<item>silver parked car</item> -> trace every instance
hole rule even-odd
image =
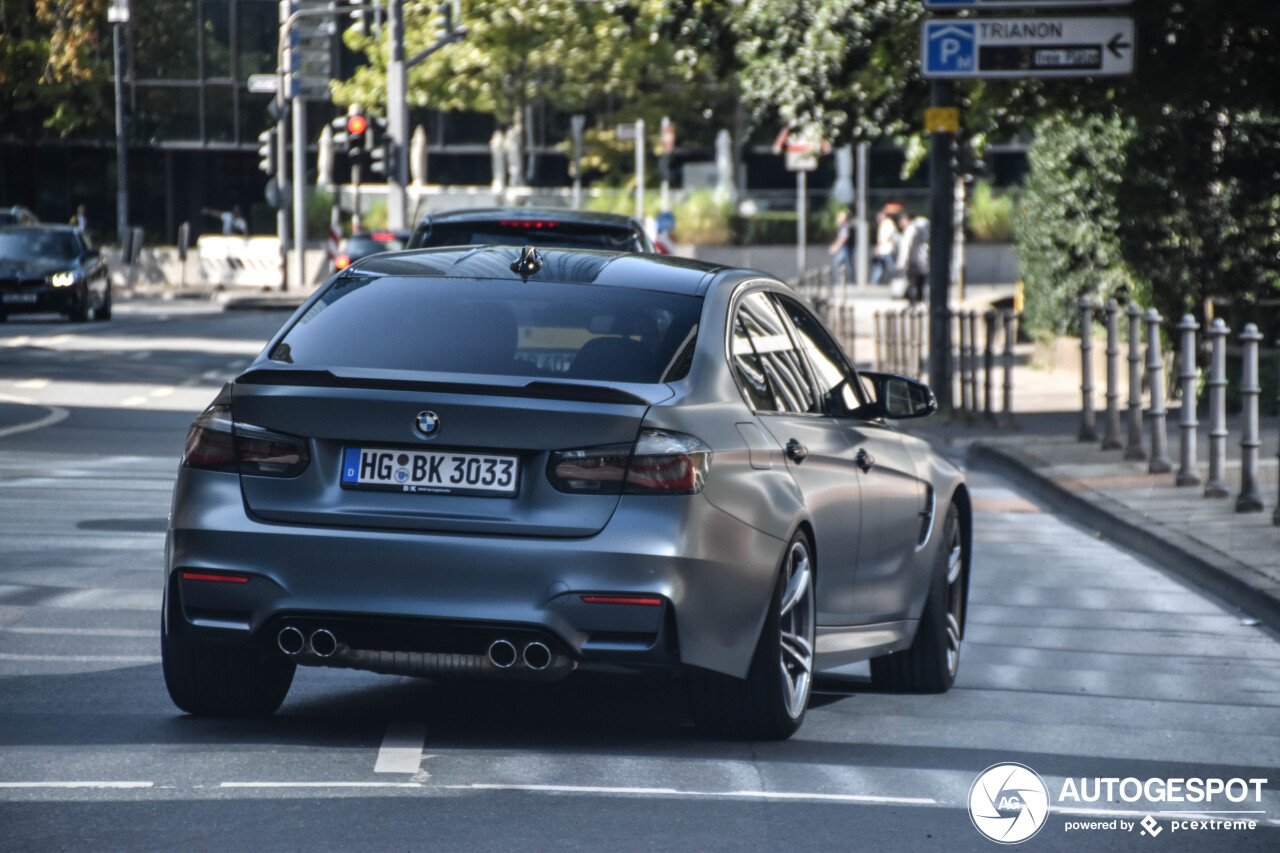
[[[737,737],[786,738],[801,725],[815,671],[870,658],[874,681],[893,691],[945,691],[954,682],[965,621],[972,514],[962,473],[892,421],[928,415],[936,408],[928,387],[904,377],[856,372],[830,333],[787,286],[764,274],[655,255],[495,246],[376,254],[354,264],[316,293],[192,425],[177,482],[168,537],[162,650],[165,681],[177,706],[196,715],[270,714],[283,702],[298,665],[344,667],[411,676],[556,679],[586,668],[665,670],[686,676],[694,719],[704,731]]]

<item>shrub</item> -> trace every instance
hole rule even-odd
[[[972,239],[977,242],[1007,242],[1011,239],[1013,231],[1014,199],[1011,194],[995,195],[989,182],[979,181],[974,186],[968,200],[967,224]]]

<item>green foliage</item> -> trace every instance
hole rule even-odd
[[[1031,334],[1058,335],[1074,329],[1078,319],[1077,302],[1083,294],[1102,301],[1133,287],[1122,254],[1118,232],[1120,216],[1116,198],[1122,179],[1125,149],[1134,132],[1132,124],[1114,115],[1109,117],[1075,115],[1048,119],[1040,124],[1028,153],[1030,168],[1014,230],[1025,288],[1024,325]]]
[[[327,234],[331,219],[334,202],[334,196],[330,190],[320,187],[315,187],[308,190],[306,198],[306,220],[308,232],[312,234]]]
[[[1011,239],[1013,231],[1014,199],[1012,194],[995,195],[989,182],[979,181],[974,186],[968,198],[967,224],[973,240],[980,242],[1007,242]]]
[[[714,190],[704,189],[691,192],[675,205],[676,226],[673,236],[676,241],[685,243],[708,244],[722,244],[729,241],[730,233],[729,223],[731,207],[717,199]]]
[[[109,65],[103,56],[100,22],[105,20],[106,0],[0,0],[0,114],[6,117],[6,134],[33,137],[49,132],[64,136],[105,116],[101,85],[105,81]]]

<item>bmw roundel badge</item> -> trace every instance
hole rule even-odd
[[[440,427],[440,420],[437,414],[431,411],[424,411],[417,414],[414,424],[415,429],[421,436],[430,438],[435,436],[438,432]]]

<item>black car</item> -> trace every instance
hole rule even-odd
[[[476,244],[595,249],[651,253],[655,251],[641,224],[632,217],[606,213],[556,209],[522,208],[476,208],[429,213],[420,220],[410,239],[409,248],[427,248]]]
[[[354,233],[340,245],[333,262],[333,272],[341,271],[357,261],[372,254],[389,251],[399,251],[408,247],[410,232],[406,230],[384,231],[363,231]]]
[[[86,321],[92,312],[94,320],[105,320],[111,317],[112,299],[107,266],[99,251],[84,233],[71,225],[39,225],[0,228],[0,321],[15,313],[55,312],[64,314],[72,321]]]

